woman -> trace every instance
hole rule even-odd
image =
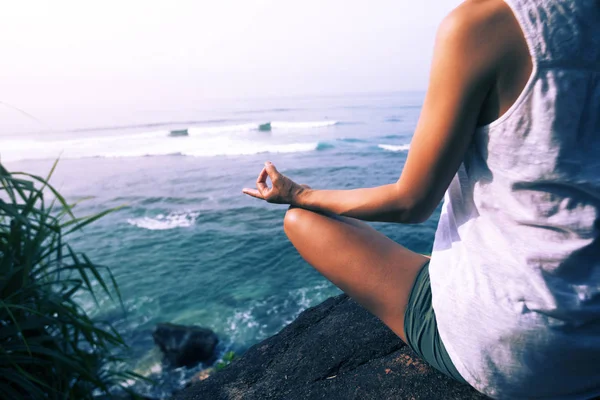
[[[304,259],[345,292],[379,318],[434,367],[494,398],[582,399],[600,395],[600,2],[593,0],[468,0],[446,17],[437,35],[429,88],[404,169],[398,182],[378,187],[353,190],[315,190],[296,184],[268,162],[258,176],[256,189],[243,189],[246,194],[274,203],[291,204],[284,221],[285,232]],[[430,260],[399,245],[358,220],[417,223],[425,221],[446,194]]]

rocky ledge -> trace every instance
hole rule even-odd
[[[422,361],[390,330],[379,320],[347,296],[343,294],[329,299],[317,306],[306,310],[293,322],[275,335],[253,346],[241,357],[235,360],[224,369],[176,394],[173,400],[261,399],[327,399],[331,400],[366,399],[481,399],[486,398],[468,386],[460,384],[431,368]]]

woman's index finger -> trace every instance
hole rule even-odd
[[[263,168],[259,174],[256,182],[256,186],[258,190],[261,194],[265,194],[263,193],[268,190],[268,187],[266,181],[268,175],[266,169],[267,168]]]

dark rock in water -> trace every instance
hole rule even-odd
[[[161,323],[156,326],[153,335],[154,341],[159,346],[165,357],[168,363],[175,367],[185,366],[190,367],[195,365],[203,361],[211,361],[215,358],[214,350],[218,342],[216,334],[211,330],[206,328],[191,326],[185,326],[166,323]]]
[[[181,130],[174,130],[170,131],[169,136],[174,137],[184,137],[189,136],[188,130],[187,129],[183,129]]]
[[[272,129],[271,122],[266,122],[268,123],[260,124],[259,127],[259,131],[271,131]]]
[[[480,399],[486,398],[470,387],[456,382],[433,369],[422,361],[388,328],[378,319],[344,294],[329,299],[317,306],[304,311],[297,319],[277,334],[250,348],[247,352],[224,369],[180,392],[173,397],[177,400],[256,399],[340,399],[380,400],[399,399]]]

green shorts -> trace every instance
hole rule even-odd
[[[432,301],[429,271],[429,260],[422,268],[418,274],[410,294],[405,314],[404,327],[409,347],[420,357],[433,367],[450,377],[462,383],[467,383],[458,372],[452,362],[439,335],[435,314],[432,305]]]

